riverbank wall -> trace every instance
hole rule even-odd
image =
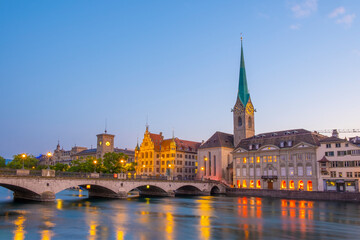
[[[279,198],[288,199],[293,199],[310,200],[343,201],[360,202],[360,193],[346,192],[330,192],[310,191],[312,192],[305,191],[283,190],[254,189],[230,188],[232,189],[227,189],[226,194],[228,196],[238,196],[261,197]]]

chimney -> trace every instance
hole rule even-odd
[[[339,138],[337,137],[339,137],[339,133],[338,133],[337,129],[333,129],[332,136],[333,137]]]
[[[162,136],[162,132],[160,132],[160,136]]]

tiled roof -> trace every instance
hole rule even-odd
[[[198,148],[203,149],[210,148],[221,147],[234,148],[234,139],[232,134],[225,133],[217,131],[204,143]]]
[[[154,144],[155,151],[160,151],[160,147],[163,140],[163,136],[159,134],[149,133],[150,137]]]
[[[90,149],[84,150],[73,155],[77,156],[88,155],[96,154],[97,149],[95,147],[94,149]]]
[[[134,156],[135,152],[132,150],[124,149],[114,148],[114,152],[119,153],[123,153],[129,156]]]
[[[262,146],[270,145],[274,145],[281,148],[289,148],[298,144],[302,142],[307,143],[311,145],[318,146],[320,145],[320,140],[327,138],[327,136],[322,135],[318,133],[313,132],[303,129],[292,129],[294,130],[289,130],[273,132],[259,134],[252,137],[241,140],[236,149],[241,148],[245,149],[249,151],[256,150]],[[282,147],[281,143],[285,144]]]
[[[345,139],[341,139],[333,136],[329,137],[327,137],[323,139],[320,140],[320,143],[327,143],[342,142],[346,142],[346,141]]]
[[[330,162],[324,155],[323,157],[320,161],[319,159],[318,162],[323,163]]]
[[[175,138],[176,147],[178,151],[196,152],[201,144],[200,142],[196,142],[192,141],[184,140],[177,138]]]

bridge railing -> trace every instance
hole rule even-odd
[[[184,178],[173,177],[163,176],[154,176],[142,175],[119,173],[96,173],[76,172],[72,172],[56,171],[54,175],[49,176],[49,175],[45,176],[42,171],[45,170],[21,170],[26,172],[25,175],[23,171],[20,175],[18,171],[22,169],[14,169],[0,168],[0,176],[18,176],[25,177],[23,176],[52,177],[77,178],[93,178],[104,179],[135,180],[141,180],[148,181],[146,180],[157,181],[187,181],[191,182],[195,181],[216,182],[208,179],[192,178],[188,179]],[[49,170],[52,171],[54,170]]]

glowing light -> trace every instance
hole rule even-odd
[[[246,180],[243,180],[242,188],[243,186],[243,188],[247,188],[247,185]]]
[[[312,181],[308,181],[307,184],[307,191],[312,191],[313,190],[312,187]]]
[[[298,187],[300,191],[301,190],[304,190],[304,184],[302,180],[301,181],[300,179],[299,184],[298,186],[300,187]]]
[[[110,142],[108,141],[104,144],[106,144],[106,146],[110,146]]]
[[[23,240],[25,239],[25,235],[26,231],[24,229],[24,223],[26,219],[24,216],[19,216],[14,222],[16,228],[14,232],[14,240]]]
[[[97,164],[97,160],[94,160],[93,163],[96,164]]]
[[[260,180],[257,180],[256,184],[256,188],[260,188],[259,189],[261,188],[261,184]]]
[[[173,166],[170,164],[167,166],[170,168]]]
[[[204,157],[204,161],[207,161],[209,159],[206,157]]]
[[[26,154],[22,154],[22,158],[26,158]]]
[[[254,188],[254,181],[252,179],[250,182],[250,188]]]
[[[151,187],[148,185],[145,187],[148,189]]]
[[[143,168],[145,168],[145,165],[143,165]]]
[[[204,167],[201,167],[201,171],[204,171]]]
[[[62,210],[63,205],[63,201],[64,200],[60,199],[55,200],[57,201],[57,206],[55,207],[59,210]]]
[[[286,189],[286,181],[282,181],[281,184],[281,189]]]
[[[90,185],[86,185],[86,189],[90,189],[92,187]]]
[[[294,187],[294,182],[292,179],[289,184],[289,189],[292,189],[293,191]]]
[[[47,154],[48,157],[51,157],[52,155],[51,151],[50,153],[49,151]]]

